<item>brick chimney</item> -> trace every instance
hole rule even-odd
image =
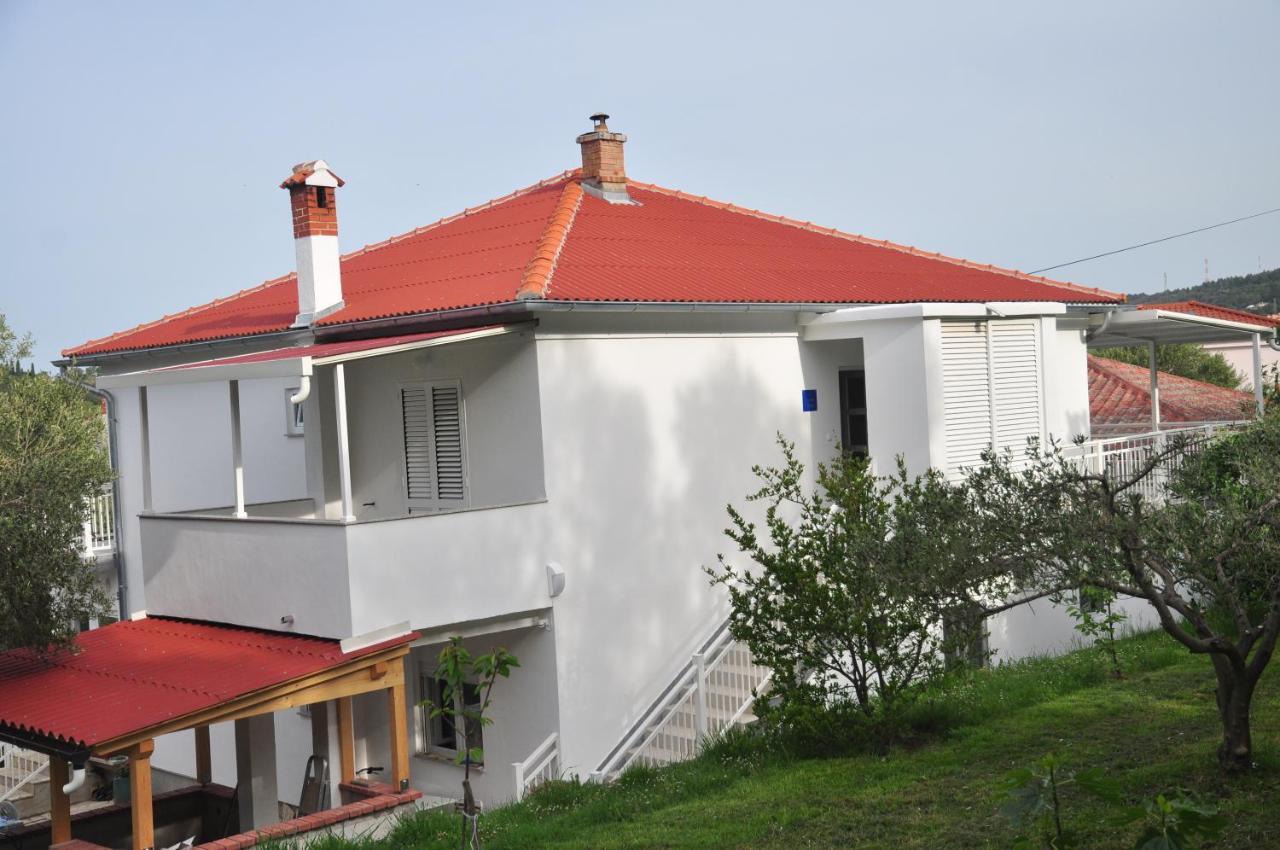
[[[581,147],[583,184],[586,191],[613,202],[628,202],[623,153],[623,144],[627,141],[624,134],[611,132],[606,123],[609,116],[603,112],[589,116],[594,125],[592,131],[578,136],[577,141]]]
[[[289,191],[295,242],[299,312],[294,322],[293,327],[305,327],[344,306],[341,285],[336,204],[336,189],[345,182],[332,172],[322,159],[295,165],[292,174],[280,185]]]

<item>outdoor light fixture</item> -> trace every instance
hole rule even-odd
[[[553,598],[558,596],[564,591],[566,579],[564,570],[559,564],[553,562],[546,564],[546,568],[548,583],[548,594]]]

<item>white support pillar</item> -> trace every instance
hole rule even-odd
[[[1261,334],[1255,332],[1252,336],[1252,376],[1257,416],[1262,417],[1264,410],[1264,398],[1261,349]]]
[[[232,456],[234,480],[235,504],[233,515],[237,518],[244,518],[248,516],[245,507],[244,473],[243,468],[241,419],[238,380],[229,380],[229,391],[232,437]]]
[[[1157,349],[1155,341],[1148,341],[1151,409],[1151,430],[1155,432],[1159,431],[1161,426],[1157,361]]]
[[[138,389],[140,427],[143,509],[147,513],[153,510],[152,493],[151,459],[149,437],[148,387],[141,385]]]
[[[344,364],[340,362],[334,365],[335,410],[338,450],[342,518],[344,522],[352,522],[356,519],[353,508],[350,462],[350,454]]]
[[[262,828],[279,822],[279,801],[277,785],[274,714],[268,713],[234,721],[237,776],[237,796],[239,816],[239,828],[242,832]]]

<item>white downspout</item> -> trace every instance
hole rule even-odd
[[[73,763],[72,768],[73,772],[69,781],[60,788],[64,794],[69,796],[83,786],[86,778],[86,770],[85,766],[75,767]]]
[[[309,398],[311,390],[311,381],[310,376],[305,375],[300,377],[300,383],[298,392],[289,397],[289,402],[294,405],[300,404]]]

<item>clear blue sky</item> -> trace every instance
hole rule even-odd
[[[383,239],[578,164],[574,139],[597,109],[612,113],[611,127],[628,134],[627,171],[639,179],[980,261],[1031,269],[1280,205],[1280,5],[1274,2],[870,3],[538,3],[36,2],[0,0],[0,258],[0,307],[14,327],[35,333],[42,364],[64,347],[170,313],[292,270],[293,254],[286,195],[276,187],[294,162],[322,156],[348,181],[341,200],[343,250]],[[1067,279],[1129,292],[1200,282],[1206,257],[1213,277],[1280,265],[1280,215],[1063,271]]]

